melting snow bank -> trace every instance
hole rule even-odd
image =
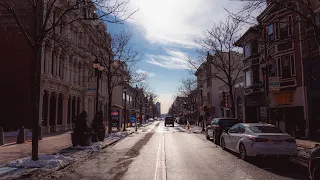
[[[39,160],[35,161],[32,160],[31,157],[27,157],[20,159],[18,159],[7,164],[7,166],[15,168],[43,168],[56,170],[67,165],[68,164],[72,161],[72,158],[70,157],[65,156],[57,154],[58,155],[53,155],[39,154]]]
[[[131,134],[133,132],[131,131],[125,131],[123,132],[119,132],[108,134],[107,133],[105,137],[109,139],[120,139],[125,137]]]
[[[106,138],[101,142],[97,142],[93,143],[89,146],[82,147],[82,146],[71,147],[60,150],[56,155],[39,154],[39,161],[32,161],[31,157],[27,157],[15,160],[7,164],[6,166],[0,167],[0,179],[10,179],[13,177],[18,179],[20,177],[26,174],[30,174],[36,176],[42,177],[47,176],[50,172],[54,172],[63,168],[71,166],[74,164],[85,162],[87,158],[88,158],[95,154],[99,154],[102,149],[106,147],[131,134],[134,131],[128,131],[124,132],[119,132],[110,134],[106,134]],[[37,171],[36,173],[33,171]]]

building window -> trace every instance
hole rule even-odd
[[[270,41],[274,41],[274,25],[273,24],[269,24],[267,28],[267,33],[269,42]]]
[[[254,66],[252,69],[253,84],[259,83],[260,81],[260,75],[259,66]]]
[[[291,16],[287,16],[289,17],[282,18],[278,24],[277,29],[277,38],[281,39],[285,39],[292,35],[292,25],[291,20],[292,22],[292,18]]]
[[[287,78],[289,78],[296,75],[295,68],[295,66],[294,55],[285,55],[279,58],[278,59],[278,77]]]
[[[54,61],[55,57],[55,52],[53,49],[51,56],[51,74],[54,75],[54,67],[55,59]]]
[[[251,43],[249,43],[245,45],[244,48],[244,53],[246,59],[248,57],[251,56]]]
[[[272,62],[271,67],[271,71],[269,75],[269,77],[278,77],[278,70],[277,61],[275,58]]]
[[[251,85],[251,71],[246,71],[245,74],[245,85],[246,87],[250,87]]]
[[[315,16],[314,18],[315,22],[313,22],[317,25],[319,25],[319,13],[315,13],[314,17]]]
[[[63,69],[63,65],[62,62],[63,64],[62,59],[60,59],[59,62],[59,77],[62,78],[63,73],[62,75],[63,71],[62,73],[63,70],[62,67]]]

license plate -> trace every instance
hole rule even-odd
[[[275,139],[274,144],[281,144],[281,141],[280,140],[276,140]]]

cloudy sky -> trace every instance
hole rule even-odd
[[[137,65],[140,72],[150,72],[148,81],[151,86],[159,96],[158,100],[161,102],[161,112],[166,114],[171,104],[179,86],[179,80],[191,76],[186,59],[188,57],[197,57],[195,40],[202,36],[203,32],[217,22],[224,20],[227,14],[225,8],[232,11],[239,9],[239,2],[230,0],[131,0],[130,5],[130,9],[140,9],[132,17],[123,24],[119,25],[112,24],[108,24],[108,31],[113,32],[123,28],[129,30],[134,34],[133,41],[136,49],[144,53],[144,59]]]

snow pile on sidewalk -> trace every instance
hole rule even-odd
[[[88,151],[94,151],[92,152],[100,151],[103,147],[107,146],[110,142],[110,140],[106,139],[103,141],[95,142],[93,143],[91,142],[90,146],[82,146],[78,145],[74,147],[70,147],[73,149],[82,149]]]
[[[110,144],[110,140],[118,140],[127,137],[130,133],[131,135],[131,131],[126,131],[124,132],[120,132],[108,134],[105,135],[105,137],[104,141],[95,142],[93,143],[91,142],[90,146],[82,146],[78,145],[74,147],[71,148],[75,149],[82,149],[88,151],[94,151],[92,152],[100,151],[101,149],[109,144]]]
[[[16,131],[6,132],[4,134],[5,137],[17,137],[19,133],[19,130]],[[32,135],[32,131],[29,129],[25,129],[25,136],[31,137]]]
[[[7,166],[15,168],[43,168],[56,170],[67,165],[68,164],[72,161],[72,158],[60,155],[59,154],[53,155],[39,154],[39,159],[38,161],[34,161],[30,158],[32,157],[27,157],[20,159],[18,159],[7,164]]]
[[[301,158],[309,159],[310,158],[311,150],[312,149],[298,149],[297,154],[298,157],[303,157]]]
[[[108,134],[107,133],[105,137],[109,139],[119,139],[123,138],[127,136],[132,132],[130,131],[127,131],[123,132],[119,132]]]

